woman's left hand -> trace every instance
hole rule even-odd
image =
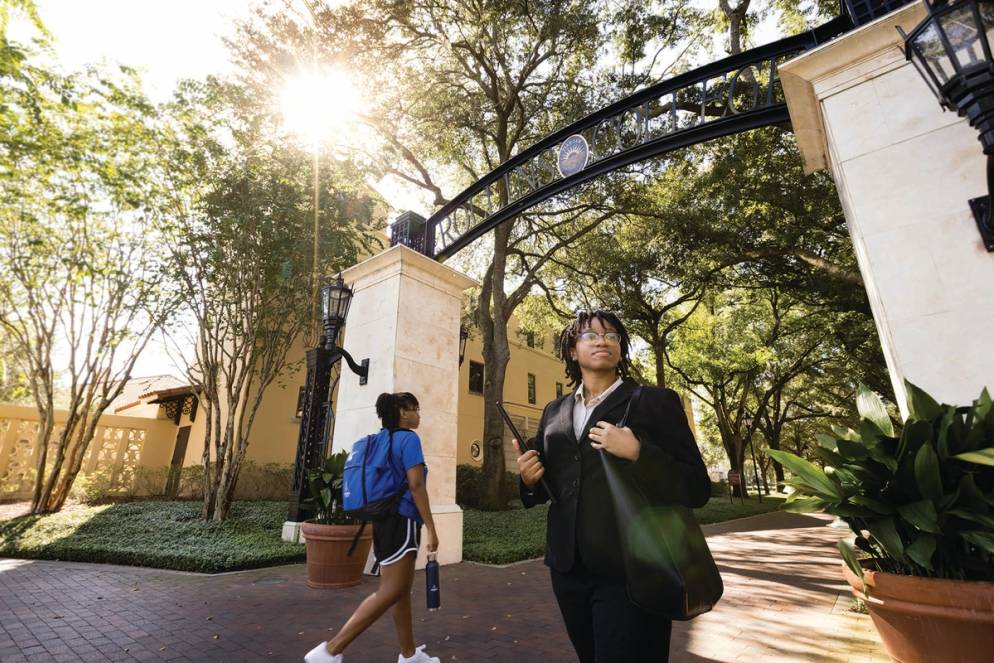
[[[640,454],[641,443],[629,427],[620,428],[605,421],[598,421],[589,433],[592,448],[603,450],[616,456],[633,462],[637,460]]]

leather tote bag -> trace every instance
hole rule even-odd
[[[711,610],[724,592],[721,577],[699,525],[690,509],[677,504],[654,504],[634,479],[619,470],[618,459],[603,453],[606,470],[620,478],[610,482],[619,488],[613,496],[622,540],[627,592],[631,601],[643,609],[660,616],[675,620],[688,620]],[[625,427],[633,407],[637,407],[642,392],[639,386],[633,394],[617,427]]]

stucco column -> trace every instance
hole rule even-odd
[[[459,365],[458,360],[459,332],[463,291],[477,284],[472,279],[399,244],[345,271],[342,276],[354,291],[342,344],[358,360],[370,358],[368,383],[360,387],[358,378],[345,367],[339,384],[333,445],[335,451],[351,448],[352,442],[381,427],[375,412],[375,401],[380,392],[412,392],[419,400],[421,411],[420,435],[428,469],[428,491],[440,540],[439,563],[446,564],[462,561],[462,512],[455,502]],[[424,566],[424,547],[417,566]]]
[[[907,417],[903,379],[908,379],[946,403],[968,405],[985,386],[994,386],[994,354],[989,349],[989,332],[994,322],[994,256],[985,251],[967,200],[986,194],[986,162],[975,130],[953,112],[943,112],[932,92],[898,47],[903,43],[894,26],[910,31],[925,15],[923,7],[916,2],[782,65],[779,70],[797,140],[808,172],[828,168],[836,182],[898,402]]]

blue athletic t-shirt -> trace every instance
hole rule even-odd
[[[411,468],[420,464],[425,466],[425,473],[427,477],[427,470],[419,436],[413,431],[402,429],[394,429],[393,434],[392,459],[398,469],[403,468],[404,472]],[[415,520],[419,523],[423,522],[415,504],[410,489],[404,493],[398,505],[398,514]],[[389,441],[389,433],[388,429],[382,429],[378,434],[375,444],[382,444],[387,445]]]

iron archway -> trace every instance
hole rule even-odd
[[[789,115],[777,71],[778,65],[897,8],[911,0],[846,0],[845,13],[814,29],[706,65],[641,90],[599,110],[543,138],[475,182],[432,215],[413,236],[397,238],[436,260],[445,260],[486,233],[528,209],[552,197],[612,171],[695,144],[765,126],[789,122]],[[560,170],[560,148],[571,138],[580,150],[587,149],[581,167]]]

